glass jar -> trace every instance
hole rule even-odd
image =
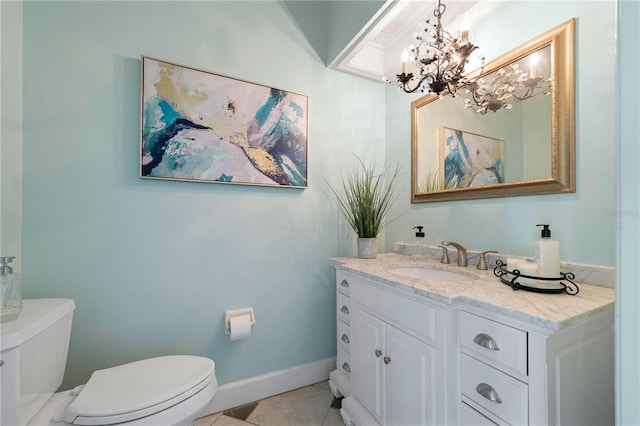
[[[0,318],[0,323],[5,323],[16,319],[19,315],[22,308],[22,297],[20,280],[18,274],[14,274],[12,268],[7,265],[14,260],[14,257],[0,257],[0,274],[1,288],[0,301],[1,305]]]

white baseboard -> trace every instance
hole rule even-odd
[[[275,371],[261,375],[219,386],[215,396],[210,405],[198,416],[204,416],[215,413],[295,389],[328,380],[330,372],[336,368],[336,357],[330,357],[316,362]]]

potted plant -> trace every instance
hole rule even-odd
[[[341,178],[341,191],[336,190],[329,184],[331,189],[338,201],[339,206],[347,221],[358,236],[358,257],[366,259],[376,258],[377,254],[377,236],[386,224],[386,215],[396,197],[397,181],[400,171],[399,164],[392,172],[387,168],[381,173],[376,174],[372,163],[366,164],[357,156],[358,165]]]

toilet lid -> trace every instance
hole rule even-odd
[[[171,407],[187,399],[207,386],[214,375],[214,363],[211,359],[197,356],[164,356],[130,363],[107,369],[95,371],[75,400],[67,409],[65,421],[79,425],[103,425],[130,421],[154,414]]]

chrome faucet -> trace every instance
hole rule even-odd
[[[456,248],[458,256],[457,257],[457,265],[460,266],[464,266],[464,267],[468,266],[467,251],[463,246],[458,243],[454,242],[447,241],[443,241],[440,243],[444,246],[452,246]]]

